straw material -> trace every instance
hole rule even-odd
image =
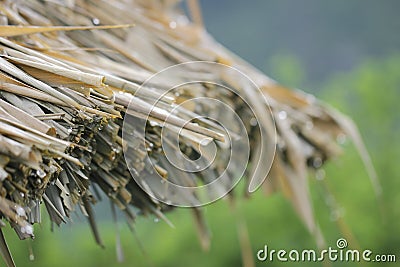
[[[152,214],[166,221],[163,211],[171,210],[170,206],[148,196],[142,189],[149,185],[154,170],[166,179],[188,186],[206,183],[219,175],[223,155],[218,158],[210,171],[196,175],[175,173],[163,155],[163,148],[160,140],[162,129],[181,135],[183,148],[188,156],[198,153],[195,148],[203,141],[219,141],[222,147],[226,137],[214,121],[203,118],[186,124],[188,117],[219,112],[212,104],[175,106],[190,98],[206,96],[222,100],[244,119],[250,145],[250,162],[246,170],[246,177],[257,177],[254,182],[247,180],[251,192],[266,175],[255,167],[269,160],[260,145],[262,132],[266,137],[270,147],[276,148],[276,152],[271,158],[272,166],[266,181],[262,186],[267,192],[279,190],[286,194],[310,231],[322,243],[322,238],[315,223],[307,185],[308,169],[318,169],[326,160],[339,154],[341,150],[337,140],[347,135],[358,140],[356,144],[363,150],[356,128],[346,117],[326,107],[313,97],[299,91],[292,91],[282,87],[214,41],[203,28],[199,10],[195,8],[192,24],[176,5],[165,1],[102,1],[80,0],[33,1],[1,1],[0,9],[0,216],[8,222],[21,239],[33,237],[33,224],[41,222],[40,205],[44,204],[52,222],[58,225],[66,221],[78,206],[88,218],[97,242],[102,245],[92,206],[99,198],[98,192],[103,191],[116,207],[122,209],[129,223],[133,223],[137,214]],[[212,61],[238,69],[254,81],[261,91],[256,90],[236,75],[193,65],[182,65],[183,71],[140,85],[152,75],[169,66],[190,61]],[[197,78],[231,86],[245,101],[210,84],[188,84],[177,93],[165,93],[165,88]],[[147,120],[145,137],[133,124],[123,125],[124,116]],[[0,231],[0,250],[8,266],[15,266],[2,234]],[[208,244],[205,226],[199,209],[195,213],[204,246]],[[189,193],[178,197],[197,203],[197,196]],[[234,130],[234,120],[226,114],[219,114],[223,120],[232,120]],[[130,162],[123,157],[123,151],[132,155]],[[132,133],[122,138],[122,128]],[[255,113],[258,119],[256,126],[251,118]],[[250,114],[245,102],[250,106],[254,114]],[[217,189],[226,190],[221,183]]]

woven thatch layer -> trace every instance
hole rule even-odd
[[[348,119],[323,105],[313,97],[298,91],[291,91],[280,86],[218,44],[198,25],[191,23],[177,6],[162,4],[158,1],[78,1],[4,1],[0,3],[0,169],[0,216],[6,219],[21,238],[33,237],[32,224],[41,222],[40,204],[44,203],[52,221],[57,224],[64,223],[77,206],[87,215],[97,240],[101,244],[91,206],[96,202],[98,190],[102,190],[126,215],[131,223],[137,214],[153,213],[164,220],[163,211],[170,210],[169,206],[150,198],[141,188],[147,184],[154,172],[183,185],[206,183],[219,175],[224,156],[218,158],[214,167],[206,172],[182,175],[174,172],[164,155],[160,139],[162,126],[173,130],[195,113],[200,115],[215,113],[222,120],[230,120],[229,115],[220,112],[212,105],[187,105],[177,113],[173,113],[173,106],[191,98],[208,97],[227,103],[242,118],[250,143],[250,161],[247,178],[258,174],[254,168],[261,155],[269,155],[273,161],[268,182],[262,185],[267,191],[282,190],[289,198],[309,229],[320,241],[321,237],[314,221],[307,186],[307,169],[318,169],[326,160],[339,154],[340,148],[337,142],[348,135],[362,148],[357,132]],[[189,156],[196,154],[196,144],[203,138],[218,139],[220,134],[213,122],[205,119],[185,126],[187,132],[181,149]],[[155,80],[141,88],[141,84],[153,74],[169,66],[190,61],[211,61],[236,68],[251,78],[262,91],[258,91],[234,73],[206,67],[202,64],[184,65],[172,75]],[[124,115],[141,120],[146,117],[147,106],[159,99],[158,110],[151,110],[145,137],[136,124],[126,124],[124,129],[132,134],[121,139]],[[234,88],[236,94],[208,84],[191,84],[163,95],[170,86],[189,81],[200,79]],[[0,241],[2,254],[9,266],[13,264],[1,234]],[[266,142],[276,149],[276,155],[264,154],[259,142]],[[191,200],[195,206],[198,196],[187,194],[179,197]],[[163,111],[172,118],[165,126],[158,122],[165,120]],[[130,176],[136,175],[141,187]],[[86,27],[67,28],[54,26],[78,26]],[[123,151],[131,156],[125,160]],[[252,121],[255,115],[258,119],[257,124]],[[268,165],[268,156],[262,159]],[[202,219],[197,212],[196,219]]]

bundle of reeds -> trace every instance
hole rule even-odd
[[[200,206],[204,200],[198,191],[168,191],[169,197],[162,196],[163,180],[187,187],[207,184],[224,174],[227,178],[223,182],[217,183],[205,193],[210,201],[231,189],[244,170],[249,190],[254,192],[268,173],[269,181],[262,185],[267,191],[283,190],[311,232],[320,240],[320,235],[314,220],[307,184],[308,169],[318,169],[326,160],[339,154],[341,150],[337,140],[350,136],[361,150],[364,158],[369,161],[355,127],[349,119],[322,104],[312,96],[283,88],[213,40],[205,31],[192,0],[192,23],[174,1],[143,0],[131,1],[54,0],[0,1],[0,215],[2,228],[8,222],[21,239],[33,237],[33,224],[41,222],[40,205],[44,204],[52,222],[58,225],[64,223],[77,206],[87,216],[97,242],[101,244],[92,208],[102,190],[124,213],[131,224],[137,215],[152,213],[164,220],[163,212],[171,209],[171,205]],[[207,159],[208,151],[199,149],[205,142],[215,144],[220,151],[208,170],[190,171],[175,168],[166,154],[181,150],[188,158],[195,159],[201,154]],[[7,266],[14,266],[13,261],[0,228],[0,250]],[[239,151],[248,144],[248,152],[230,154],[233,145],[226,141],[228,136],[238,141]],[[239,167],[226,167],[228,161],[240,162],[244,159],[250,161]],[[214,99],[224,103],[223,107],[209,100],[191,103],[188,99]],[[187,62],[162,74],[152,76],[167,67]],[[196,211],[196,218],[201,220],[200,212]],[[221,120],[229,126],[220,126]]]

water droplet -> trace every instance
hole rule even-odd
[[[336,139],[337,143],[338,143],[342,145],[346,142],[347,138],[345,134],[341,133],[337,135]]]
[[[306,125],[306,129],[308,130],[311,130],[314,126],[314,125],[312,121],[307,121],[305,127]]]
[[[315,102],[316,99],[314,95],[310,94],[308,94],[307,93],[306,98],[309,103]]]
[[[328,206],[332,206],[335,205],[335,200],[332,195],[328,195],[327,197],[326,195],[325,201]]]
[[[6,16],[2,14],[0,16],[0,25],[6,25],[10,24],[8,23],[8,19],[7,16]]]
[[[331,211],[330,215],[330,219],[333,221],[336,221],[343,217],[344,213],[344,209],[339,207],[340,208],[337,208]]]
[[[26,234],[28,235],[32,235],[33,233],[33,229],[32,225],[28,225],[30,224],[26,225],[22,227],[21,228],[21,232]]]
[[[321,167],[323,162],[322,163],[322,159],[319,157],[315,157],[317,158],[314,158],[312,163],[314,168],[319,168]]]
[[[286,111],[280,111],[278,114],[279,119],[283,120],[287,118],[287,114]]]
[[[153,121],[149,121],[150,126],[154,127],[158,127],[161,125],[157,122]]]
[[[322,169],[320,169],[316,171],[315,175],[317,180],[321,181],[322,180],[325,178],[325,171]]]
[[[52,165],[51,165],[49,169],[49,171],[51,174],[55,173],[58,169],[58,168]]]
[[[177,25],[178,24],[174,21],[172,21],[169,23],[169,27],[172,29],[175,29]]]
[[[44,178],[46,175],[46,174],[43,170],[39,169],[36,171],[36,173],[40,178]]]
[[[100,20],[97,18],[92,18],[92,21],[93,25],[99,25],[100,24]]]
[[[205,138],[201,140],[200,143],[201,146],[207,146],[209,144],[209,140],[206,138]]]
[[[16,211],[17,215],[22,217],[26,217],[26,215],[25,211],[22,207],[18,206],[16,209]]]
[[[332,211],[330,214],[330,220],[332,221],[336,221],[340,218],[339,217],[336,211]]]
[[[251,118],[250,121],[250,125],[254,127],[254,125],[255,127],[258,123],[256,118]]]

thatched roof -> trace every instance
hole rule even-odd
[[[349,136],[359,141],[358,134],[350,120],[305,93],[284,88],[220,45],[202,27],[198,14],[193,12],[194,23],[189,20],[174,1],[69,1],[65,0],[43,1],[0,1],[0,217],[9,222],[21,239],[33,237],[33,224],[41,222],[40,205],[44,204],[52,222],[58,225],[64,223],[77,206],[87,216],[98,243],[101,244],[92,209],[101,189],[124,213],[131,224],[137,215],[152,213],[165,220],[163,212],[170,210],[172,205],[195,206],[217,199],[232,188],[245,171],[249,191],[254,191],[267,176],[268,181],[261,186],[268,191],[281,190],[287,195],[310,231],[321,241],[314,219],[307,184],[308,169],[318,169],[327,160],[339,154],[341,150],[337,141]],[[190,160],[204,155],[203,163],[207,163],[209,150],[201,150],[204,140],[219,149],[217,156],[206,170],[183,171],[172,163],[167,153],[181,150]],[[164,186],[163,182],[192,187],[207,184],[221,176],[225,179],[205,192],[193,190],[173,191]],[[0,249],[8,266],[13,266],[13,261],[0,231]],[[169,67],[184,62],[192,62],[171,68],[153,77],[152,75]]]

